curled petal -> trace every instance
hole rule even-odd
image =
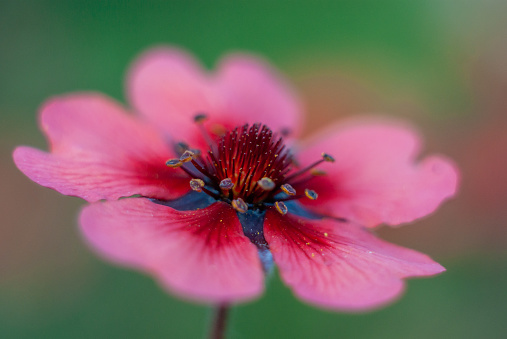
[[[263,274],[256,247],[243,235],[239,221],[234,211],[227,204],[218,202],[205,209],[193,211],[177,211],[169,207],[156,204],[144,198],[133,198],[112,202],[96,203],[84,208],[80,218],[81,229],[87,240],[107,259],[123,265],[137,268],[155,276],[163,286],[182,296],[196,300],[215,303],[234,302],[254,298],[263,291]]]
[[[77,196],[90,201],[96,201],[102,199],[116,199],[120,197],[141,194],[156,198],[167,199],[174,198],[188,191],[188,183],[183,175],[166,167],[164,162],[174,154],[156,131],[126,114],[125,110],[117,103],[99,94],[85,93],[55,98],[46,103],[41,110],[40,121],[41,127],[49,140],[51,154],[29,147],[19,147],[14,151],[13,158],[19,169],[32,180],[44,186],[52,188],[63,194]]]
[[[458,178],[458,172],[451,161],[442,156],[430,156],[418,162],[415,158],[419,149],[420,140],[418,134],[409,127],[399,123],[385,122],[357,121],[341,126],[334,126],[304,148],[299,155],[299,159],[303,166],[315,160],[316,155],[323,151],[333,155],[335,163],[324,163],[318,167],[328,174],[314,177],[306,186],[316,191],[319,195],[318,201],[305,200],[301,202],[317,212],[343,218],[371,227],[383,223],[394,225],[410,222],[430,214],[445,200],[456,193]]]
[[[199,114],[205,114],[207,118],[204,123],[206,128],[213,133],[220,134],[225,129],[231,129],[239,125],[261,121],[275,131],[289,130],[297,134],[301,126],[301,118],[298,103],[286,84],[264,63],[252,57],[236,55],[223,60],[216,74],[207,73],[192,57],[177,48],[161,47],[150,50],[142,55],[132,66],[128,79],[128,96],[134,108],[140,113],[162,128],[176,141],[184,140],[194,147],[203,145],[204,141],[194,121],[194,117]]]
[[[275,261],[279,268],[282,279],[292,288],[295,294],[307,302],[326,308],[344,311],[364,311],[379,307],[392,301],[402,293],[404,286],[403,278],[434,275],[446,270],[424,254],[388,243],[377,238],[368,231],[351,224],[328,219],[318,220],[308,220],[289,214],[283,216],[272,209],[266,213],[265,234]]]

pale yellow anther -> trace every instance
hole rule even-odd
[[[325,171],[318,169],[315,168],[310,170],[310,174],[314,176],[323,176],[327,174]]]
[[[217,124],[213,124],[210,129],[212,133],[218,136],[223,136],[227,131],[227,130],[223,125]]]
[[[191,150],[187,150],[180,156],[179,160],[183,163],[185,163],[191,161],[195,155],[194,152],[190,151]]]
[[[239,198],[232,200],[232,207],[237,211],[241,213],[243,213],[247,212],[248,208],[248,206],[243,199]]]
[[[326,153],[322,153],[322,155],[323,159],[327,162],[335,162],[335,159],[330,155]]]
[[[198,114],[194,116],[194,122],[199,123],[201,123],[205,121],[206,119],[207,121],[207,115],[205,114]]]
[[[282,191],[289,195],[296,195],[296,190],[289,184],[283,184],[281,187]]]
[[[189,149],[189,145],[183,142],[179,142],[175,145],[175,149],[178,153],[182,154],[184,151]]]
[[[275,184],[273,180],[267,177],[262,177],[264,178],[260,179],[257,183],[261,188],[262,189],[266,191],[270,191],[274,189],[276,185]]]
[[[234,186],[234,184],[230,178],[222,179],[219,185],[221,189],[228,190],[232,189]]]
[[[170,159],[166,161],[166,166],[173,168],[176,168],[181,166],[184,164],[178,159]]]
[[[285,215],[288,211],[288,209],[286,205],[281,201],[277,201],[276,203],[275,201],[275,207],[280,214]]]
[[[191,179],[190,181],[190,185],[191,189],[198,192],[202,192],[202,187],[206,186],[205,185],[204,181],[201,179]]]
[[[307,189],[305,189],[305,193],[306,197],[307,197],[312,200],[316,200],[318,198],[318,194],[313,190]]]

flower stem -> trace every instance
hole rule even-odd
[[[226,326],[228,317],[229,307],[227,304],[221,304],[216,307],[213,321],[212,326],[209,337],[211,339],[224,339],[225,337]]]

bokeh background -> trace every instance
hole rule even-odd
[[[163,292],[149,277],[103,263],[83,244],[76,226],[77,213],[84,202],[33,184],[15,168],[10,156],[15,145],[24,144],[46,149],[46,143],[36,124],[37,107],[50,96],[80,90],[97,90],[125,102],[123,78],[130,62],[143,50],[156,44],[173,44],[192,51],[210,69],[221,56],[230,51],[252,51],[268,59],[287,76],[301,96],[308,116],[307,134],[338,118],[362,114],[385,114],[410,120],[419,125],[427,140],[425,152],[437,151],[453,157],[463,172],[459,197],[444,204],[435,215],[402,229],[381,229],[382,238],[428,253],[449,270],[437,278],[409,281],[406,295],[395,304],[375,312],[357,315],[334,313],[307,306],[296,299],[275,274],[260,300],[234,308],[229,331],[231,338],[507,338],[507,78],[507,3],[503,1],[442,0],[426,1],[262,1],[222,2],[200,1],[0,1],[0,6],[0,216],[0,338],[201,338],[212,313],[208,307],[185,302]]]

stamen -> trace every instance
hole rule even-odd
[[[299,195],[290,196],[278,199],[278,201],[283,202],[295,200],[297,200],[305,197],[305,195],[303,194],[297,194]]]
[[[291,133],[291,132],[290,128],[286,127],[285,127],[280,130],[280,134],[284,137],[288,137]]]
[[[315,168],[310,170],[310,174],[314,176],[325,176],[327,173],[324,171],[319,169],[315,169]]]
[[[232,207],[237,211],[241,213],[243,213],[247,212],[248,208],[248,206],[243,199],[239,198],[232,200]]]
[[[201,179],[191,179],[190,181],[190,185],[191,189],[197,192],[203,192],[214,198],[218,200],[218,199],[222,198],[217,193],[213,192],[206,188],[205,189],[205,184],[203,180]]]
[[[286,183],[281,186],[282,191],[289,195],[296,195],[296,191],[290,184]]]
[[[275,207],[280,214],[285,215],[288,211],[288,209],[286,205],[281,201],[277,201],[276,203],[275,201]]]
[[[202,192],[202,189],[205,185],[204,181],[201,179],[191,179],[190,181],[190,185],[191,189],[198,192]]]
[[[194,116],[194,121],[198,126],[200,130],[210,149],[213,149],[216,145],[213,141],[211,137],[206,129],[203,124],[204,121],[207,120],[207,115],[201,113]]]
[[[333,157],[325,153],[322,153],[322,159],[318,160],[302,169],[292,174],[286,178],[285,177],[285,181],[289,181],[294,178],[309,171],[318,165],[325,161],[328,162],[333,162],[335,161]]]
[[[198,150],[191,148],[186,143],[178,143],[174,146],[177,154],[182,155],[177,159],[170,159],[165,163],[169,167],[180,167],[189,177],[192,190],[205,193],[217,199],[231,204],[239,213],[245,213],[249,208],[261,208],[264,201],[273,204],[275,200],[280,201],[285,199],[274,199],[275,195],[285,192],[287,198],[296,196],[296,190],[286,181],[286,176],[293,165],[293,160],[289,151],[285,146],[282,138],[273,133],[267,126],[259,124],[250,125],[246,124],[229,131],[219,138],[213,133],[213,140],[208,132],[210,126],[203,124],[206,118],[205,114],[198,114],[193,118],[203,137],[208,143],[209,149],[201,154]]]
[[[189,145],[184,142],[178,142],[174,147],[177,154],[181,154],[185,152],[185,151],[189,149]]]
[[[227,130],[226,129],[223,125],[217,124],[213,124],[210,129],[212,133],[218,136],[222,136],[226,134]]]
[[[222,198],[221,197],[218,193],[217,195],[216,193],[211,191],[204,187],[202,187],[202,191],[212,197],[218,200]],[[230,203],[230,200],[226,199],[228,200],[223,200],[225,201],[229,203]]]
[[[233,188],[234,186],[234,184],[230,178],[222,179],[219,185],[220,188],[225,190],[229,190]]]
[[[184,164],[178,159],[170,159],[166,161],[166,166],[173,168],[176,168],[181,166]]]
[[[305,193],[306,197],[307,197],[312,200],[316,200],[318,198],[318,194],[313,190],[307,189],[305,189]]]
[[[295,158],[293,158],[292,161],[293,166],[296,166],[294,167],[299,168],[301,165],[299,161]]]
[[[270,191],[274,189],[276,185],[275,184],[273,180],[267,177],[264,177],[257,182],[257,183],[262,189],[266,191]]]
[[[195,155],[192,151],[188,150],[187,150],[180,156],[179,160],[183,163],[187,163],[186,162],[192,161]]]
[[[205,121],[206,119],[207,121],[207,115],[202,113],[195,115],[194,118],[194,122],[199,124]]]
[[[215,178],[214,177],[208,170],[207,168],[206,168],[194,159],[192,157],[191,162],[197,170],[207,177],[211,179]],[[184,167],[181,168],[184,169]]]
[[[333,157],[326,153],[322,153],[322,155],[323,159],[327,162],[335,162],[335,159]]]

